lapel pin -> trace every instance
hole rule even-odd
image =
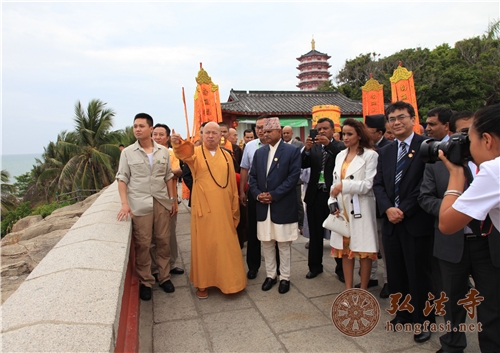
[[[410,158],[414,157],[413,156],[413,153],[411,153],[407,156]],[[412,152],[413,152],[413,151],[412,150]]]
[[[278,158],[274,158],[274,161],[277,162],[278,160]]]

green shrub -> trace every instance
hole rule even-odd
[[[2,213],[1,230],[1,236],[2,238],[11,231],[12,227],[18,220],[28,216],[32,214],[32,207],[30,202],[23,202],[18,205],[14,210]]]
[[[1,236],[2,238],[11,231],[12,227],[18,220],[31,215],[40,215],[44,218],[50,215],[54,211],[59,208],[67,206],[71,204],[71,202],[67,201],[66,202],[60,203],[53,202],[46,205],[42,205],[38,206],[33,209],[30,202],[25,202],[18,205],[17,208],[12,211],[2,213],[1,230]]]
[[[45,205],[42,205],[37,207],[33,210],[32,215],[40,215],[44,218],[48,216],[54,211],[59,208],[61,208],[67,206],[71,204],[69,201],[66,201],[62,203],[53,202],[49,204]]]

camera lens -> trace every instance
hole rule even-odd
[[[442,149],[446,156],[447,146],[447,142],[443,142],[432,139],[428,139],[423,141],[420,148],[420,152],[423,163],[434,163],[440,160],[438,156],[438,151]]]

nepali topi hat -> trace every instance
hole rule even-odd
[[[385,115],[381,114],[378,114],[374,115],[367,115],[365,120],[365,124],[370,128],[375,128],[380,130],[385,129],[386,119],[385,120]]]
[[[270,117],[265,120],[264,126],[264,130],[277,130],[281,129],[281,127],[280,122],[278,117]]]

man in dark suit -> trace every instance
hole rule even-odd
[[[415,112],[411,104],[402,101],[391,104],[386,110],[386,115],[396,138],[394,142],[380,149],[377,170],[373,188],[380,213],[383,215],[382,230],[383,245],[385,250],[389,290],[391,294],[402,294],[395,317],[391,322],[392,325],[409,323],[422,324],[427,320],[434,323],[434,313],[424,316],[423,311],[428,298],[427,294],[432,291],[431,271],[430,266],[432,253],[433,217],[424,211],[418,204],[417,199],[419,195],[425,165],[420,156],[420,147],[425,138],[413,132],[415,121]],[[414,335],[414,340],[419,343],[427,341],[431,335],[430,331],[424,331]],[[411,297],[410,303],[413,307],[413,311],[400,310],[399,306],[409,293]]]
[[[367,115],[365,118],[365,123],[370,134],[371,139],[375,148],[377,151],[381,148],[391,143],[391,142],[384,137],[386,130],[386,119],[384,114],[377,114],[375,115]],[[381,229],[382,227],[382,217],[378,211],[378,206],[377,209],[377,222],[378,238],[380,253],[384,262],[384,285],[379,295],[382,298],[389,298],[389,292],[387,282],[387,272],[385,262],[385,254],[383,246]],[[378,279],[377,275],[378,265],[378,260],[372,260],[372,269],[369,282],[368,287],[378,286]],[[356,288],[360,288],[360,284],[356,284]]]
[[[304,210],[302,198],[302,192],[301,188],[302,182],[300,178],[299,179],[296,188],[297,199],[298,209],[298,214],[299,220],[298,218],[299,229],[302,235],[303,224],[304,222]],[[282,132],[283,142],[294,146],[301,150],[304,145],[302,142],[297,140],[293,138],[293,130],[291,126],[283,126]]]
[[[310,236],[308,255],[308,263],[309,271],[305,277],[309,279],[314,278],[323,271],[322,256],[323,258],[323,247],[324,229],[322,226],[323,222],[328,216],[330,212],[328,205],[330,190],[333,180],[333,171],[335,164],[335,159],[337,155],[346,146],[341,142],[333,139],[334,128],[334,124],[332,120],[328,118],[322,118],[318,120],[316,127],[318,134],[314,141],[309,136],[306,141],[305,147],[302,152],[302,168],[311,168],[310,177],[304,198],[306,205],[306,210]],[[337,265],[335,271],[339,279],[344,283],[344,278],[341,259],[336,258]]]
[[[296,202],[295,188],[300,175],[301,163],[299,149],[283,142],[281,138],[281,129],[278,117],[267,118],[264,127],[264,134],[267,144],[256,151],[250,173],[249,188],[252,195],[257,201],[256,209],[257,219],[257,235],[262,244],[262,251],[264,255],[266,267],[266,279],[262,286],[262,290],[267,291],[277,282],[277,271],[275,247],[277,242],[279,251],[280,263],[280,278],[279,293],[284,294],[290,290],[291,243],[298,238],[298,206]]]
[[[492,235],[484,236],[476,235],[469,226],[453,234],[449,235],[441,233],[438,227],[440,206],[445,192],[448,188],[449,172],[443,162],[439,161],[434,164],[427,164],[425,170],[418,200],[422,208],[436,217],[434,235],[434,243],[433,254],[438,259],[441,272],[442,290],[449,299],[445,304],[444,320],[451,323],[451,330],[440,337],[441,349],[437,352],[461,352],[467,347],[466,332],[460,332],[459,327],[466,319],[466,310],[457,302],[465,297],[469,289],[468,282],[469,275],[473,276],[476,288],[484,299],[478,307],[478,317],[477,322],[481,322],[483,330],[478,335],[481,351],[496,351],[500,346],[500,338],[498,334],[498,320],[500,309],[497,304],[500,297],[500,290],[494,281],[500,277],[500,255],[499,251],[495,254],[491,245]],[[453,114],[449,121],[449,128],[451,133],[468,131],[473,121],[473,112],[465,111]],[[471,179],[476,172],[477,167],[472,162],[468,162]],[[497,320],[497,324],[488,324]]]

